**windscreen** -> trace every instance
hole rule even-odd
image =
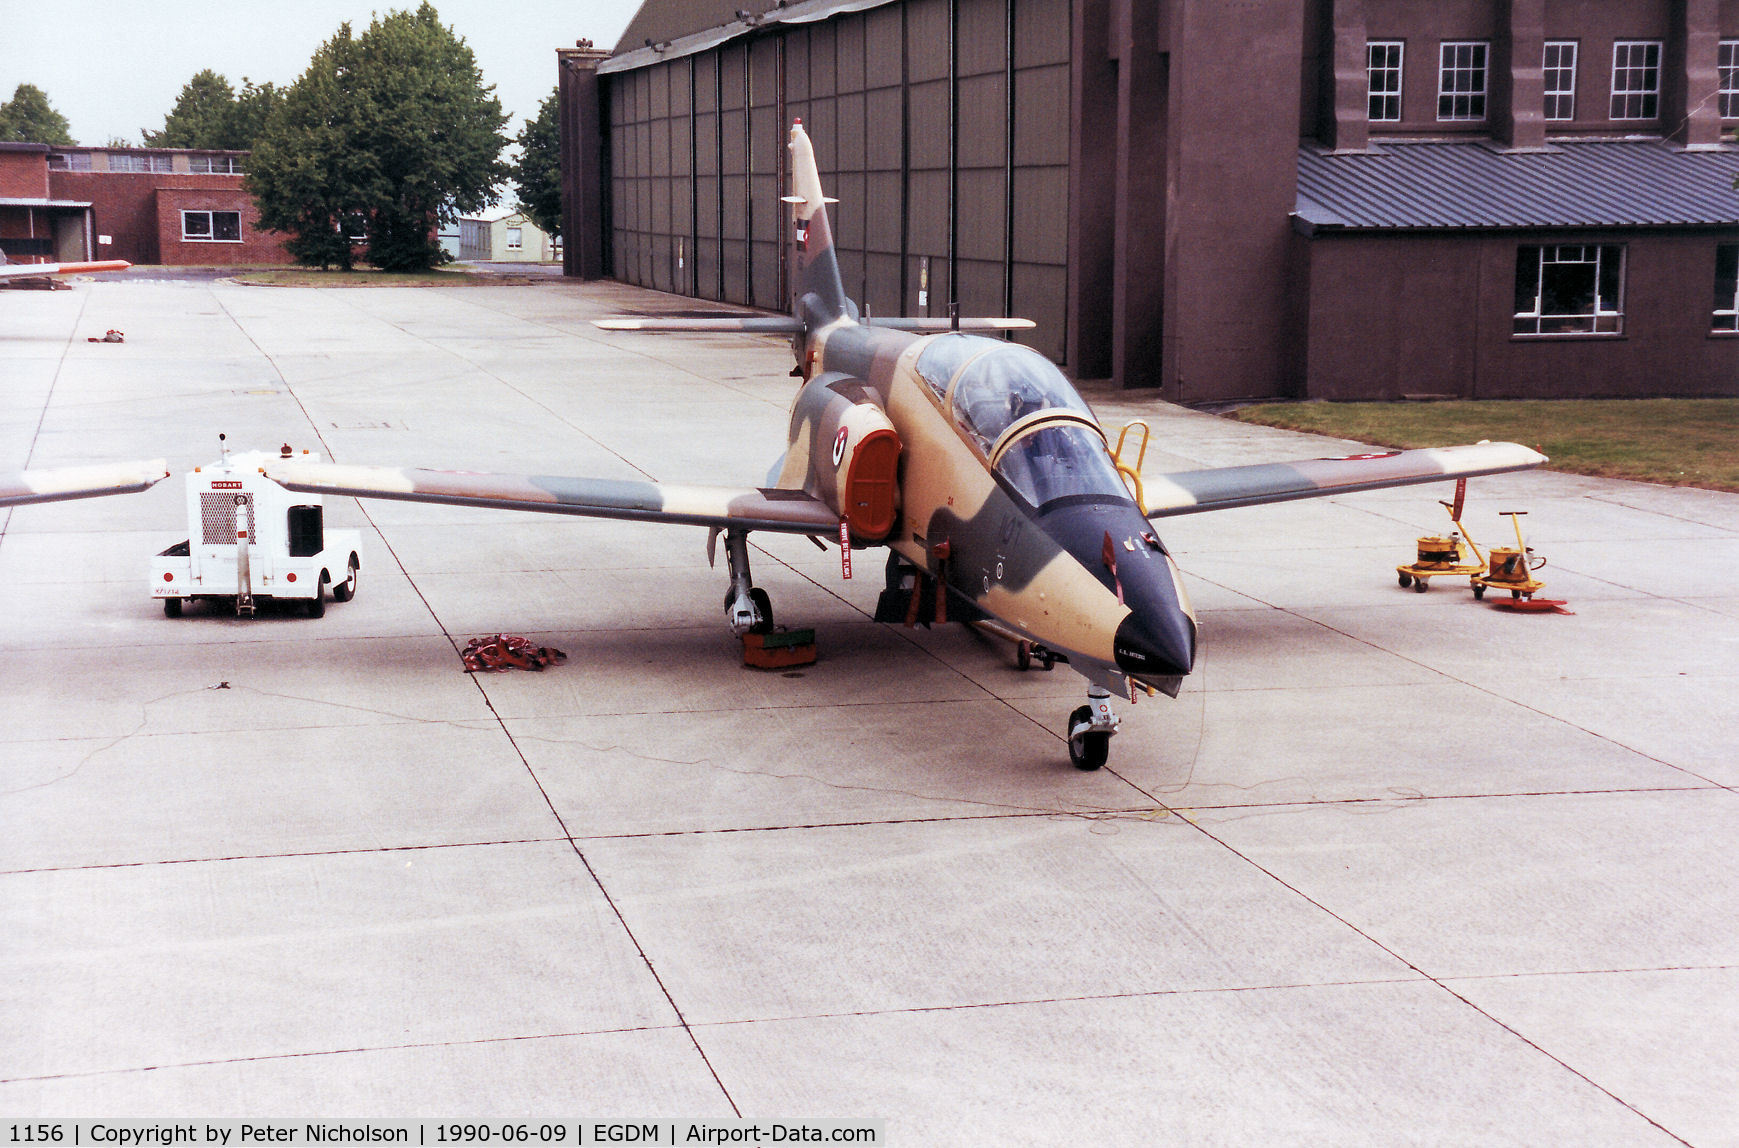
[[[1128,491],[1117,472],[1102,438],[1089,428],[1070,421],[1042,426],[1015,439],[1003,452],[997,464],[997,472],[1023,499],[1036,508],[1059,498],[1083,495],[1129,498]]]
[[[999,436],[1014,422],[1045,409],[1062,409],[1092,418],[1090,410],[1051,361],[1032,351],[1013,344],[1003,344],[968,362],[953,389],[953,407],[956,420],[987,455]]]
[[[981,336],[952,333],[934,338],[918,357],[916,368],[920,376],[939,398],[946,398],[949,383],[960,366],[972,357],[995,347],[994,342]]]

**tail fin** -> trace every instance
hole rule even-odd
[[[857,319],[857,306],[845,295],[825,204],[837,201],[824,196],[812,146],[800,120],[795,120],[789,134],[792,193],[783,200],[793,206],[793,233],[790,263],[794,314],[813,326],[825,325],[841,317]]]

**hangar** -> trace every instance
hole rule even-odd
[[[774,310],[783,307],[783,126],[803,118],[838,205],[836,231],[848,287],[876,314],[1020,314],[1040,323],[1026,340],[1082,378],[1108,378],[1192,405],[1253,398],[1534,397],[1739,394],[1739,55],[1739,0],[1460,0],[1374,4],[1355,0],[778,0],[646,0],[613,52],[581,44],[560,54],[568,273]]]

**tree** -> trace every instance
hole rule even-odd
[[[11,100],[0,105],[0,141],[41,143],[53,145],[74,145],[68,121],[51,106],[46,95],[40,88],[28,83],[19,83]]]
[[[284,246],[303,265],[352,267],[351,244],[344,221],[378,194],[380,179],[372,158],[351,144],[360,133],[354,122],[360,106],[353,92],[356,69],[356,45],[348,23],[316,51],[307,70],[285,91],[281,105],[268,121],[250,159],[246,185],[258,204],[261,227],[293,234]]]
[[[415,12],[393,11],[377,17],[360,36],[352,37],[348,23],[317,52],[307,71],[285,92],[282,108],[271,117],[250,161],[250,182],[266,228],[296,233],[286,246],[303,262],[349,266],[347,220],[359,214],[366,218],[369,261],[383,270],[424,270],[447,258],[433,237],[438,225],[485,206],[508,170],[498,157],[506,142],[500,130],[506,119],[464,41],[441,23],[433,5],[424,2]]]
[[[225,76],[207,69],[199,72],[184,85],[161,130],[143,130],[145,146],[234,150],[251,150],[280,97],[273,83],[256,86],[244,76],[242,92],[237,93]]]
[[[559,110],[558,91],[553,93],[541,103],[537,116],[528,121],[516,139],[521,149],[520,158],[512,168],[515,190],[519,201],[539,228],[551,236],[560,237],[562,221],[562,191],[560,165]]]

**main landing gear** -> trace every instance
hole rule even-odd
[[[727,530],[725,534],[726,553],[731,585],[726,594],[724,604],[728,623],[736,636],[750,633],[770,633],[774,630],[773,614],[769,596],[764,590],[752,585],[747,547],[747,531]]]
[[[1080,770],[1095,770],[1103,766],[1108,759],[1110,737],[1118,730],[1120,720],[1111,709],[1109,691],[1097,685],[1089,687],[1087,705],[1079,707],[1070,714],[1067,730],[1068,745],[1071,763]]]

